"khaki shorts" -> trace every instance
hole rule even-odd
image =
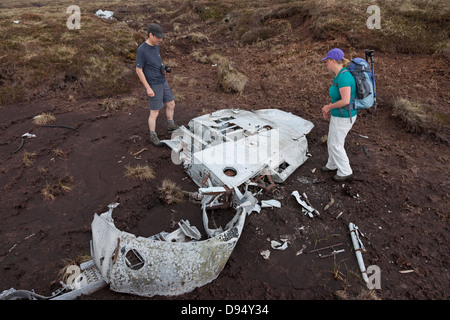
[[[153,98],[147,95],[149,103],[149,106],[150,110],[160,110],[164,105],[166,103],[174,100],[174,97],[168,84],[166,80],[163,84],[156,85],[152,85],[151,87],[155,94]]]

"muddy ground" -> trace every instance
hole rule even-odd
[[[315,126],[308,137],[310,158],[271,194],[263,194],[260,199],[278,198],[283,206],[279,209],[263,209],[248,216],[240,239],[223,271],[215,281],[182,296],[166,297],[156,296],[151,299],[286,299],[381,299],[392,300],[415,299],[448,299],[450,286],[449,178],[449,148],[446,142],[433,136],[408,132],[400,121],[392,117],[392,103],[398,94],[388,83],[378,82],[379,103],[376,111],[362,111],[346,140],[346,148],[355,174],[351,180],[339,184],[332,180],[332,174],[319,171],[327,159],[326,145],[322,140],[328,129],[328,122],[321,118],[320,108],[327,102],[328,78],[321,95],[309,95],[298,82],[285,86],[267,83],[267,53],[264,48],[227,45],[223,50],[250,78],[242,95],[223,93],[218,86],[214,67],[196,62],[180,52],[173,74],[167,77],[174,91],[184,93],[176,108],[176,121],[181,125],[204,112],[227,108],[255,109],[276,108],[291,112],[313,122]],[[198,189],[180,165],[172,164],[169,147],[155,148],[149,143],[146,120],[148,112],[140,83],[136,77],[136,90],[131,94],[140,102],[135,106],[116,111],[106,111],[100,99],[68,100],[65,96],[1,107],[0,166],[0,292],[10,288],[30,290],[49,296],[58,286],[58,276],[66,261],[88,253],[93,214],[106,211],[109,203],[120,202],[113,216],[119,229],[143,236],[173,230],[173,223],[185,218],[202,230],[201,211],[198,205],[186,201],[180,204],[166,205],[159,199],[157,190],[163,179],[169,178],[189,192]],[[405,69],[421,74],[424,83],[440,76],[439,81],[448,85],[449,75],[448,63],[444,58],[378,54],[381,80],[390,73],[389,66],[401,61]],[[359,271],[348,229],[349,222],[355,223],[364,234],[363,242],[368,250],[363,254],[366,266],[375,265],[381,269],[381,289],[368,290]],[[157,179],[144,182],[124,176],[126,164],[148,164],[156,171]],[[311,202],[322,214],[322,219],[306,217],[290,193],[295,190],[307,194]],[[40,127],[32,123],[33,117],[43,112],[52,113],[56,118],[55,124],[71,126],[76,129]],[[107,288],[79,299],[102,299],[123,300],[144,298],[132,295],[115,293]],[[45,199],[41,192],[47,184],[55,184],[62,180],[69,182],[71,190],[57,192],[53,200]],[[309,251],[339,243],[344,251],[334,257],[322,258]],[[285,251],[271,250],[269,240],[277,240],[286,235],[292,240]],[[448,108],[437,92],[425,91],[437,108]],[[171,138],[165,129],[165,118],[163,113],[158,120],[157,132],[162,139]],[[174,81],[174,74],[197,79],[194,87]],[[235,211],[218,210],[212,214],[217,221],[227,220]],[[23,162],[25,152],[35,152],[34,162],[27,167]],[[21,136],[27,132],[35,134],[35,138],[26,138],[23,147],[15,153],[21,142]],[[327,212],[323,210],[331,194],[336,202]],[[303,63],[298,61],[297,67],[290,71],[291,75],[302,71]],[[272,252],[266,261],[259,252],[268,249]],[[132,154],[144,148],[149,148],[137,157]],[[424,92],[418,91],[409,95],[420,97]],[[414,89],[415,79],[406,79]],[[170,56],[170,49],[162,52]]]

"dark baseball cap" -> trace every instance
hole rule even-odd
[[[149,25],[147,31],[147,36],[150,32],[151,33],[156,37],[161,39],[164,38],[164,34],[161,27],[157,24],[152,23],[152,24]]]

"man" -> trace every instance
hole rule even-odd
[[[147,30],[148,39],[140,45],[137,51],[136,58],[136,72],[141,82],[145,87],[149,102],[150,112],[148,120],[148,124],[150,131],[150,141],[156,146],[163,146],[156,133],[156,122],[161,108],[166,107],[166,115],[168,123],[168,131],[171,132],[178,128],[173,119],[174,115],[175,105],[174,97],[165,77],[166,71],[162,64],[159,45],[164,37],[163,31],[159,25],[155,24],[150,24]]]

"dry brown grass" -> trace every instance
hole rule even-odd
[[[105,111],[115,112],[120,111],[126,111],[141,104],[139,100],[135,97],[113,97],[107,98],[103,100],[102,105]]]
[[[183,202],[184,198],[184,195],[180,187],[174,182],[169,179],[164,179],[162,183],[161,187],[159,187],[160,198],[164,203],[169,204],[179,203]]]
[[[65,24],[69,16],[65,9],[74,2],[63,0],[39,6],[28,6],[26,2],[19,2],[2,3],[9,9],[0,11],[1,40],[0,53],[0,103],[10,103],[43,97],[64,92],[75,97],[83,97],[87,96],[100,97],[129,92],[132,86],[132,67],[128,55],[137,49],[136,32],[123,23],[108,23],[93,14],[98,3],[82,3],[81,30],[69,30]],[[14,20],[20,20],[16,25]]]
[[[53,153],[55,157],[59,158],[63,158],[67,157],[67,156],[69,153],[69,151],[65,151],[59,148],[56,148],[52,150]]]
[[[218,74],[218,81],[221,88],[224,92],[233,93],[242,93],[248,80],[246,76],[242,73],[237,70],[234,63],[230,60],[217,54],[214,54],[210,56],[211,61],[217,63],[218,67],[217,76]]]
[[[71,191],[72,189],[72,185],[74,180],[72,176],[66,175],[67,176],[61,178],[55,183],[51,184],[47,182],[43,189],[41,191],[41,195],[47,200],[53,200],[58,196]]]
[[[23,164],[27,167],[31,167],[35,161],[37,154],[36,152],[29,152],[25,151],[24,153],[23,160],[22,159]]]
[[[431,54],[449,47],[448,36],[448,27],[450,19],[449,8],[446,0],[406,0],[401,2],[388,0],[379,3],[382,15],[381,30],[369,30],[366,26],[368,2],[361,0],[338,1],[318,0],[302,0],[294,1],[276,0],[270,1],[248,0],[244,1],[232,0],[217,1],[207,0],[158,0],[152,1],[136,0],[125,5],[121,0],[78,1],[82,11],[81,30],[70,30],[65,26],[68,15],[65,9],[74,2],[70,0],[51,1],[39,6],[24,0],[3,0],[0,5],[0,26],[3,31],[0,36],[0,104],[6,104],[63,93],[72,100],[88,97],[105,98],[129,93],[139,84],[134,71],[134,61],[137,48],[145,39],[145,25],[149,18],[148,12],[156,22],[171,26],[166,29],[168,36],[163,45],[176,56],[180,52],[186,55],[202,46],[214,48],[225,39],[234,39],[241,45],[270,49],[277,45],[304,44],[304,40],[325,43],[326,48],[319,49],[326,52],[330,43],[352,47],[359,52],[368,47],[381,51],[391,52]],[[243,73],[225,66],[220,73],[221,88],[228,92],[242,92],[247,82]],[[93,15],[100,8],[114,11],[117,20],[105,20]],[[210,62],[206,54],[193,54],[194,59],[203,63]],[[184,48],[187,38],[190,48]],[[21,20],[17,25],[13,20]]]
[[[125,168],[125,176],[134,179],[142,180],[143,181],[147,181],[155,178],[155,174],[153,169],[150,166],[146,165],[135,165],[137,166],[126,165]]]
[[[88,254],[80,254],[80,255],[73,259],[66,259],[62,261],[64,265],[60,271],[59,272],[57,278],[53,283],[59,283],[59,281],[66,283],[68,282],[70,276],[75,276],[77,275],[73,273],[75,272],[68,267],[74,266],[78,266],[78,267],[83,263],[88,261],[92,259],[90,255]]]
[[[447,115],[426,107],[420,103],[411,101],[403,98],[398,98],[393,105],[393,116],[401,120],[405,125],[408,131],[415,133],[421,133],[430,134],[440,139],[444,140],[448,139],[448,134],[450,130],[450,119]]]
[[[56,117],[49,113],[41,113],[33,118],[33,123],[37,125],[47,125],[55,121],[56,119]]]
[[[375,290],[362,290],[355,296],[347,290],[339,290],[335,291],[335,296],[337,299],[344,300],[381,300],[381,298],[380,298]]]

